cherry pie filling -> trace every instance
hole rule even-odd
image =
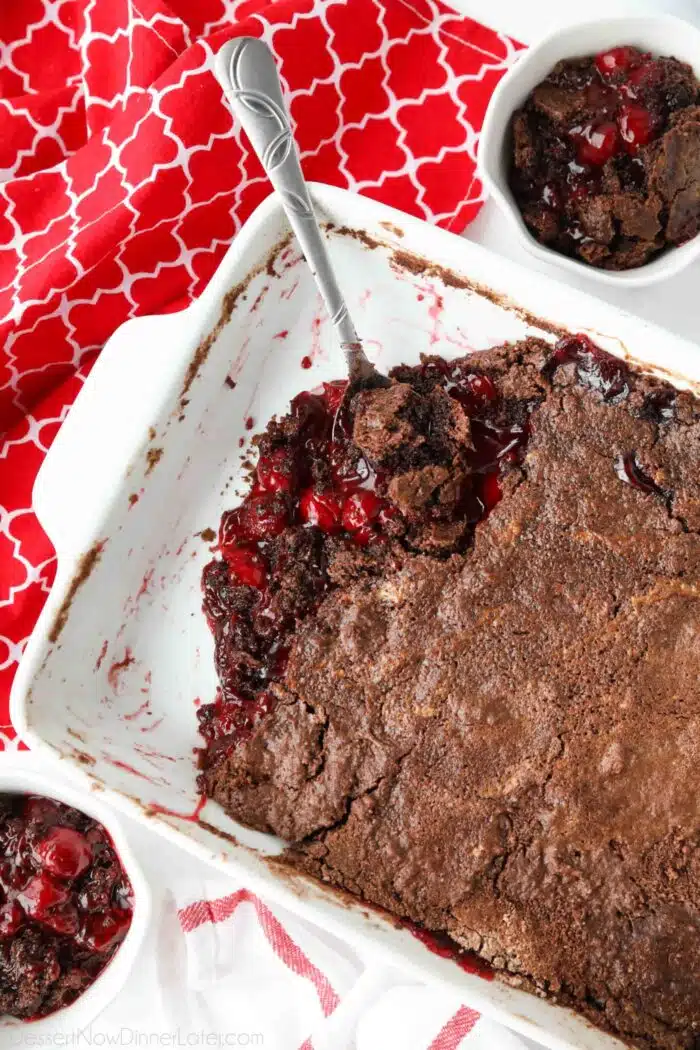
[[[388,496],[391,472],[373,467],[345,432],[333,434],[333,422],[346,384],[341,380],[298,394],[291,403],[291,439],[279,428],[271,445],[265,441],[247,493],[240,506],[224,513],[219,527],[218,556],[202,571],[203,607],[214,637],[220,687],[215,702],[198,709],[199,728],[206,744],[199,761],[207,769],[255,727],[276,702],[269,685],[284,676],[289,645],[298,620],[314,611],[332,585],[327,570],[330,553],[342,546],[353,546],[380,557],[391,541],[411,549],[403,514]],[[454,508],[452,517],[469,523],[463,540],[446,554],[466,548],[477,524],[485,519],[501,499],[503,476],[521,465],[527,449],[530,413],[538,401],[515,405],[509,422],[508,407],[493,377],[473,369],[468,357],[451,362],[431,357],[414,369],[397,369],[402,381],[439,386],[463,406],[470,422],[473,447],[468,453],[471,484]],[[624,400],[630,392],[630,373],[622,362],[600,350],[584,335],[561,338],[543,371],[548,379],[564,364],[575,367],[577,380],[613,404]],[[280,539],[292,539],[301,532],[307,532],[303,601],[291,611],[277,598],[294,546],[286,550]],[[631,450],[615,467],[621,480],[651,494],[665,496],[644,474]],[[664,393],[658,403],[648,404],[646,411],[660,423],[673,415],[672,395]]]
[[[60,802],[46,797],[4,794],[0,796],[0,1009],[26,1019],[45,1016],[75,1000],[96,978],[110,960],[129,929],[132,917],[132,890],[110,838],[102,826],[84,814]]]

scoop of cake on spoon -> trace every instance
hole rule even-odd
[[[322,233],[315,217],[307,187],[301,168],[273,55],[265,43],[257,38],[241,37],[222,49],[217,60],[217,69],[227,97],[267,175],[280,198],[287,218],[296,236],[325,304],[346,359],[349,380],[336,414],[336,423],[347,415],[351,400],[360,390],[391,386],[391,380],[377,370],[367,357],[338,284]]]

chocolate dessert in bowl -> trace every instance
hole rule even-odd
[[[562,60],[532,92],[514,116],[510,187],[528,228],[540,243],[605,270],[627,270],[643,265],[658,254],[687,242],[700,230],[700,83],[689,65],[671,57],[657,57],[631,46],[619,46],[587,57]]]
[[[150,911],[150,892],[113,815],[86,793],[55,782],[39,773],[34,755],[4,756],[0,770],[0,1029],[27,1024],[33,1036],[68,1026],[76,1029],[87,1024],[112,1000],[130,972],[143,940]]]
[[[555,33],[526,53],[502,81],[491,100],[481,139],[479,159],[484,181],[517,230],[524,246],[536,256],[613,285],[628,286],[647,284],[677,272],[700,253],[700,31],[675,18],[659,17],[589,23]]]

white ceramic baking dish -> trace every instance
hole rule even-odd
[[[241,463],[249,449],[250,426],[257,430],[299,390],[343,374],[343,363],[309,273],[288,237],[279,203],[268,197],[241,231],[200,300],[183,313],[130,320],[107,344],[49,454],[35,487],[35,507],[59,554],[56,583],[25,653],[12,693],[12,720],[30,745],[104,792],[114,804],[201,858],[236,875],[261,894],[451,990],[474,1007],[553,1048],[600,1050],[618,1045],[570,1012],[500,983],[467,974],[359,903],[351,904],[319,886],[274,870],[280,841],[234,824],[212,802],[199,810],[195,782],[196,704],[212,700],[216,689],[211,639],[200,609],[200,576],[220,514],[236,501]],[[532,333],[554,340],[557,329],[587,330],[612,353],[628,354],[690,382],[700,381],[700,351],[657,328],[515,265],[468,242],[364,198],[324,186],[312,188],[321,219],[330,224],[329,249],[367,349],[384,369],[428,351],[452,357]]]
[[[569,25],[553,31],[525,51],[500,81],[490,100],[479,142],[479,169],[486,187],[510,222],[510,228],[525,249],[541,260],[611,286],[629,288],[655,284],[678,273],[700,257],[700,234],[678,248],[669,249],[645,265],[627,271],[611,271],[593,267],[548,248],[536,240],[527,227],[508,185],[511,140],[509,128],[512,116],[535,86],[541,82],[561,59],[591,54],[619,45],[633,45],[656,55],[673,56],[692,65],[696,75],[700,77],[700,28],[670,14],[643,14],[614,18],[603,18]]]

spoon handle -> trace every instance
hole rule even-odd
[[[281,199],[285,213],[314,276],[333,324],[346,354],[350,355],[359,342],[357,333],[336,280],[324,240],[314,215],[306,184],[301,169],[273,55],[265,43],[255,38],[241,37],[224,46],[217,59],[217,72],[224,86],[225,93],[268,177]]]

